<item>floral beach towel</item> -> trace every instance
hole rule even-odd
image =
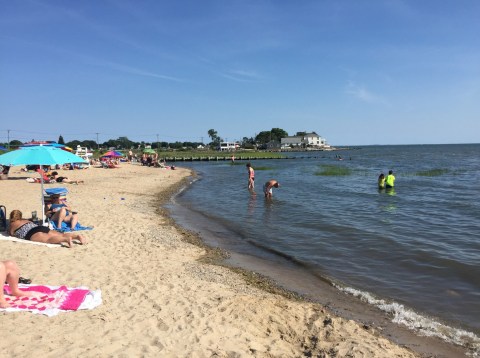
[[[32,292],[32,296],[28,297],[18,297],[10,296],[10,288],[6,283],[3,287],[6,294],[5,298],[10,305],[10,307],[4,309],[0,309],[0,311],[12,312],[21,311],[29,311],[36,314],[43,314],[49,316],[53,316],[63,311],[74,311],[84,309],[92,309],[98,306],[102,303],[101,294],[101,290],[92,291],[84,287],[70,288],[63,286],[24,285],[19,285],[22,290]]]

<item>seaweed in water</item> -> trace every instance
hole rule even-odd
[[[333,165],[322,165],[320,171],[315,172],[315,175],[332,176],[345,176],[350,175],[352,174],[352,170],[350,168]]]

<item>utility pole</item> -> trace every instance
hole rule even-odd
[[[157,149],[156,147],[157,151],[157,155],[159,151],[159,149],[158,151],[159,147],[159,134],[156,134],[157,138]]]
[[[7,129],[7,149],[10,150],[10,139],[9,135],[10,133],[10,129]]]
[[[99,134],[97,131],[96,136],[97,151],[98,150],[99,150],[98,136]]]

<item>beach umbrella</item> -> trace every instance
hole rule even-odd
[[[55,147],[38,145],[40,146],[31,146],[25,147],[0,155],[0,165],[10,166],[31,165],[60,165],[68,163],[86,163],[87,161],[69,152]],[[44,198],[43,194],[44,190],[43,185],[44,184],[43,175],[40,174],[41,180],[41,190],[42,212],[42,224],[44,220]]]
[[[155,150],[151,149],[145,149],[144,148],[143,153],[150,154],[154,154],[156,153]]]
[[[102,157],[122,157],[124,156],[123,153],[117,151],[111,150],[113,151],[108,151],[108,152],[102,155]]]
[[[56,142],[45,143],[33,142],[29,142],[31,143],[26,143],[19,147],[43,146],[50,146],[55,147],[71,152],[73,151],[73,149],[63,144],[56,143]]]

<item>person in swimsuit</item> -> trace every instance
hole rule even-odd
[[[51,174],[51,179],[52,179],[59,183],[68,183],[75,184],[84,183],[84,181],[82,180],[71,180],[67,177],[63,177],[58,175],[60,174],[56,171],[53,171]]]
[[[254,189],[254,185],[255,175],[254,170],[250,163],[246,164],[246,165],[248,172],[248,189],[252,190]]]
[[[22,291],[18,286],[19,279],[20,273],[19,269],[15,261],[10,260],[0,261],[0,283],[2,283],[2,289],[0,289],[0,308],[8,308],[10,305],[6,300],[4,295],[3,284],[5,281],[9,286],[11,291],[11,295],[18,297],[30,296],[33,293]]]
[[[86,240],[82,235],[61,233],[50,229],[48,227],[40,226],[28,220],[22,219],[22,212],[18,210],[13,210],[10,214],[10,226],[8,231],[9,235],[22,239],[45,243],[58,244],[66,243],[68,247],[72,247],[72,240],[77,240],[82,244],[86,244]]]
[[[385,187],[385,175],[382,173],[381,173],[378,178],[378,188],[380,189],[384,189]]]
[[[265,183],[263,188],[264,192],[266,198],[271,198],[273,194],[273,187],[277,188],[281,185],[275,180],[273,179]]]
[[[60,200],[60,195],[55,194],[51,196],[52,200],[52,203],[46,206],[46,215],[52,220],[56,222],[57,228],[61,228],[63,222],[69,223],[72,230],[74,229],[78,222],[78,216],[76,212],[72,212],[71,208],[63,201]]]

